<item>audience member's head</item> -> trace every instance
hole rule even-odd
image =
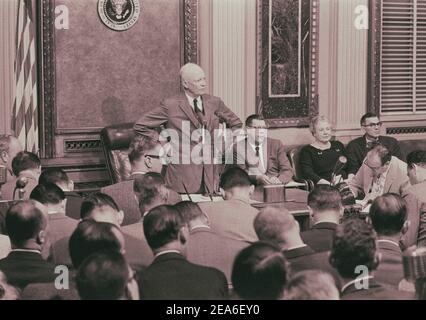
[[[187,94],[193,98],[197,98],[203,94],[205,94],[207,89],[207,84],[205,74],[203,70],[199,65],[192,63],[188,63],[181,67],[180,72],[181,82],[182,86]]]
[[[326,117],[322,115],[317,115],[311,119],[309,126],[310,131],[314,137],[316,141],[321,143],[325,143],[329,142],[332,136],[331,137],[332,130],[332,126],[330,120]]]
[[[6,166],[11,173],[12,171],[12,161],[15,156],[20,152],[22,151],[22,147],[17,138],[11,135],[0,135],[0,165]]]
[[[26,151],[22,151],[18,153],[15,156],[12,161],[12,165],[13,175],[18,176],[24,172],[30,173],[38,181],[41,171],[41,162],[39,158],[36,154]]]
[[[38,250],[42,249],[46,240],[47,226],[48,222],[46,208],[41,204],[33,200],[28,200],[19,202],[10,207],[5,218],[6,229],[10,238],[13,248],[18,249],[33,249]]]
[[[339,273],[342,278],[349,279],[353,279],[359,276],[362,270],[359,270],[359,266],[365,266],[371,274],[376,269],[379,263],[379,255],[376,249],[376,234],[371,225],[360,219],[350,219],[337,226],[333,240],[333,244],[330,256],[330,263]]]
[[[161,205],[152,209],[148,212],[143,220],[143,226],[144,232],[147,242],[154,253],[155,254],[167,250],[177,250],[186,255],[186,242],[188,238],[188,233],[185,221],[176,208],[170,205]]]
[[[371,169],[374,177],[376,177],[386,172],[389,166],[391,161],[392,155],[388,148],[382,144],[378,144],[372,148],[367,154],[365,161],[364,159],[364,164]]]
[[[325,272],[317,270],[305,270],[297,273],[291,277],[286,286],[284,293],[284,300],[340,300],[339,293],[334,280],[332,276]]]
[[[382,125],[379,118],[377,114],[369,112],[362,116],[360,120],[360,124],[367,137],[371,139],[376,139],[379,137],[380,133],[380,129]]]
[[[141,138],[137,137],[137,141],[133,142],[128,155],[132,169],[132,173],[141,173],[154,172],[161,173],[162,169],[162,147],[159,141],[145,137]]]
[[[254,191],[254,186],[251,182],[249,176],[246,171],[236,166],[231,166],[224,171],[220,177],[219,185],[221,193],[225,200],[229,200],[235,198],[241,198],[246,201],[249,201],[251,195]]]
[[[166,204],[169,195],[169,191],[165,184],[164,178],[158,173],[151,172],[144,175],[139,176],[135,177],[133,189],[138,202],[140,210],[142,215],[151,209],[159,205]]]
[[[342,197],[338,189],[335,187],[327,185],[318,185],[309,193],[307,202],[309,210],[312,216],[314,223],[323,222],[330,222],[339,223],[339,220],[343,213]]]
[[[392,193],[388,193],[376,198],[373,202],[370,209],[368,218],[377,234],[380,237],[397,237],[398,242],[402,234],[406,232],[408,228],[407,213],[407,203],[402,197],[397,194]]]
[[[262,115],[258,114],[253,114],[246,118],[245,125],[248,139],[250,143],[255,144],[262,144],[262,143],[267,137],[267,125]]]
[[[124,213],[119,208],[113,198],[108,195],[103,193],[98,192],[89,195],[82,203],[81,208],[80,214],[82,219],[92,219],[99,222],[105,222],[114,224],[119,227],[123,221],[124,217]]]
[[[282,250],[286,250],[289,248],[303,245],[303,242],[300,236],[300,230],[299,225],[292,215],[284,208],[266,207],[259,212],[254,221],[254,228],[259,240],[272,243],[277,246]]]
[[[55,184],[51,183],[45,184],[40,184],[35,187],[32,191],[30,195],[30,199],[36,200],[46,206],[48,213],[61,213],[65,214],[65,208],[66,204],[65,195],[61,188]]]
[[[190,201],[182,201],[174,205],[174,206],[184,220],[188,225],[189,229],[191,230],[196,227],[205,226],[209,226],[209,220],[207,216],[200,208],[197,203]]]
[[[83,261],[85,259],[92,254],[104,250],[109,250],[122,253],[124,254],[125,248],[124,238],[117,226],[113,224],[104,222],[99,222],[90,219],[81,221],[69,239],[69,252],[73,266],[77,269]]]
[[[139,294],[137,284],[133,278],[133,273],[122,254],[116,251],[105,251],[95,253],[86,258],[81,264],[76,275],[76,284],[79,295],[82,300],[129,300],[138,299]]]
[[[4,273],[0,271],[0,300],[18,300],[20,295],[18,290],[14,287],[8,284],[6,277]]]
[[[256,242],[241,251],[237,256],[234,262],[231,277],[233,286],[235,291],[241,299],[250,300],[271,300],[282,299],[284,288],[286,284],[289,271],[288,263],[281,252],[280,249],[269,243],[263,242]]]
[[[39,178],[39,184],[46,184],[51,183],[55,184],[59,187],[65,192],[74,190],[74,183],[68,176],[65,172],[65,171],[59,168],[48,168],[44,170],[43,170]]]
[[[426,180],[426,151],[422,150],[417,150],[409,153],[407,157],[407,174],[410,180],[411,186],[422,182]]]

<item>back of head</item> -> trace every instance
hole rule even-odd
[[[51,183],[55,184],[61,188],[67,187],[70,182],[70,180],[66,173],[62,169],[58,168],[50,168],[43,170],[39,178],[39,184],[46,184]]]
[[[95,209],[99,209],[103,207],[111,208],[112,210],[117,212],[120,210],[113,198],[108,195],[103,193],[98,192],[89,195],[82,203],[80,213],[81,219],[94,218]]]
[[[251,186],[252,184],[250,180],[249,176],[246,171],[236,166],[231,166],[224,171],[221,175],[219,185],[223,190],[228,191],[232,190],[234,188],[246,188]]]
[[[332,276],[325,272],[317,270],[307,270],[299,272],[292,276],[287,285],[284,294],[284,300],[339,300],[339,292]]]
[[[74,268],[78,268],[84,259],[85,259],[92,254],[104,250],[109,250],[117,252],[121,252],[123,248],[123,245],[117,235],[120,233],[119,229],[113,224],[102,222],[98,222],[89,219],[81,221],[69,239],[69,251],[72,263]]]
[[[408,167],[413,167],[414,164],[420,166],[424,168],[426,168],[426,151],[424,150],[417,150],[410,152],[407,156],[407,163]]]
[[[125,298],[126,294],[126,288],[129,276],[129,268],[123,255],[116,251],[101,251],[93,254],[86,258],[80,265],[76,278],[76,286],[81,299],[86,300],[117,300]]]
[[[287,281],[288,273],[288,266],[285,258],[278,248],[269,243],[261,242],[257,242],[242,250],[238,255],[234,262],[231,276],[234,289],[240,298],[248,300],[252,299],[254,300],[265,299],[270,300],[281,299],[285,285]]]
[[[377,118],[375,117],[379,118],[377,114],[370,112],[365,113],[361,118],[360,121],[360,125],[363,126],[368,118]]]
[[[158,173],[151,172],[144,175],[138,176],[135,178],[133,187],[134,191],[138,198],[139,205],[142,215],[145,211],[149,210],[152,205],[158,205],[167,203],[168,193],[168,189],[166,188],[164,178]]]
[[[162,247],[178,239],[180,229],[186,224],[184,220],[174,206],[168,205],[160,205],[150,210],[143,220],[144,233],[147,241],[152,250],[160,249]]]
[[[269,242],[280,247],[286,244],[286,235],[295,232],[299,232],[297,223],[292,215],[288,211],[287,209],[283,208],[266,207],[261,210],[257,215],[253,223],[255,231],[259,239],[260,240]]]
[[[39,202],[46,205],[56,205],[60,203],[65,199],[65,195],[61,188],[55,184],[51,183],[44,184],[38,184],[32,191],[29,198]]]
[[[28,241],[37,238],[38,234],[46,228],[47,224],[47,218],[44,207],[40,204],[33,200],[29,200],[25,201],[19,202],[9,208],[5,219],[6,229],[13,245],[19,248]]]
[[[22,171],[29,170],[37,170],[41,167],[41,162],[39,158],[36,154],[29,152],[25,151],[21,151],[13,158],[12,163],[12,170],[15,176],[19,176],[19,175]]]
[[[369,213],[369,218],[375,230],[379,236],[388,236],[397,235],[401,233],[407,217],[407,203],[399,194],[389,193],[378,197],[372,203]]]
[[[264,120],[264,117],[260,114],[253,114],[251,115],[246,118],[245,125],[246,127],[250,127],[252,124],[253,120]]]
[[[366,266],[371,273],[378,265],[378,261],[376,253],[376,234],[371,225],[360,219],[350,219],[337,226],[333,240],[333,244],[330,256],[330,263],[339,273],[342,277],[351,279],[356,278],[359,274],[358,266]]]
[[[342,198],[339,190],[335,187],[327,185],[317,185],[308,195],[307,203],[314,213],[314,215],[321,215],[321,213],[333,211],[339,214],[343,206],[342,205]]]
[[[392,155],[388,148],[385,146],[379,143],[380,144],[376,144],[368,153],[369,155],[374,156],[378,156],[382,165],[386,164],[387,162],[391,161]]]
[[[191,201],[182,201],[174,205],[175,209],[179,212],[180,216],[184,219],[185,223],[190,223],[190,222],[204,217],[204,214],[198,205],[198,204]]]

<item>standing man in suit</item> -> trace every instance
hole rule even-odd
[[[199,193],[212,192],[216,190],[218,181],[217,171],[213,164],[213,149],[209,141],[203,141],[202,135],[207,131],[212,138],[214,129],[218,129],[220,120],[224,119],[231,130],[242,128],[242,122],[231,110],[227,108],[220,98],[206,94],[207,89],[206,78],[203,70],[197,64],[189,63],[181,67],[180,74],[184,93],[177,96],[165,99],[158,107],[147,113],[137,121],[134,127],[136,134],[150,137],[158,141],[158,134],[154,129],[164,125],[172,134],[170,143],[173,161],[167,167],[165,178],[168,186],[180,193]],[[199,140],[191,137],[198,128]],[[202,155],[196,147],[202,150]]]
[[[318,185],[314,189],[308,196],[308,207],[311,217],[313,223],[311,229],[301,233],[301,236],[304,242],[311,247],[314,251],[319,252],[327,251],[331,250],[333,236],[344,210],[340,193],[335,187],[327,185]]]
[[[144,232],[149,245],[154,253],[154,260],[148,268],[140,273],[139,281],[140,295],[141,299],[148,300],[208,300],[215,299],[222,300],[228,298],[228,288],[225,275],[217,269],[193,264],[186,259],[186,248],[188,237],[188,231],[184,220],[173,206],[167,205],[161,205],[150,210],[143,220]]]
[[[29,283],[53,282],[55,278],[54,270],[55,266],[42,258],[42,254],[43,248],[47,241],[48,235],[48,221],[46,209],[42,204],[32,200],[19,202],[10,208],[6,216],[6,226],[12,245],[12,250],[6,258],[0,260],[0,269],[7,277],[9,284],[24,289]]]
[[[369,112],[361,116],[360,123],[362,129],[365,133],[364,135],[349,142],[346,149],[347,157],[348,161],[347,165],[347,169],[350,179],[357,173],[363,162],[368,151],[371,150],[374,145],[378,143],[387,147],[391,154],[391,155],[403,160],[401,151],[398,142],[395,138],[380,135],[380,131],[382,123],[376,114]]]
[[[369,151],[361,167],[353,178],[348,182],[349,186],[355,197],[358,197],[362,193],[366,195],[363,200],[364,204],[371,202],[377,197],[385,193],[393,192],[391,193],[403,194],[409,186],[409,180],[407,176],[407,167],[406,163],[393,156],[389,149],[383,145],[379,144]]]
[[[250,196],[254,193],[254,188],[247,173],[243,169],[236,167],[230,167],[220,176],[220,191],[225,201],[205,202],[199,203],[200,208],[208,217],[212,231],[221,236],[248,242],[254,242],[258,240],[257,236],[253,227],[253,222],[258,212],[259,211],[250,205]]]
[[[38,180],[41,173],[41,162],[39,158],[36,154],[26,151],[22,151],[15,156],[12,161],[12,167],[14,178],[8,181],[2,188],[2,196],[3,200],[14,200],[19,199],[19,188],[14,192],[18,180],[24,183],[23,194],[23,199],[29,199],[30,193],[35,187],[38,183]]]
[[[386,287],[377,282],[374,276],[374,270],[378,267],[380,260],[380,256],[377,250],[376,234],[372,226],[360,219],[349,219],[337,227],[330,256],[330,263],[339,273],[342,279],[343,285],[341,289],[341,300],[403,300],[414,299],[414,295]]]
[[[267,126],[263,117],[258,114],[252,114],[246,120],[245,125],[247,137],[234,145],[234,163],[238,165],[248,172],[253,181],[258,185],[279,184],[286,184],[291,180],[294,174],[283,145],[281,141],[267,137]]]
[[[375,278],[381,283],[387,284],[398,290],[400,282],[404,279],[404,275],[402,259],[402,251],[400,247],[400,241],[403,235],[407,230],[409,226],[407,219],[407,203],[398,195],[389,193],[375,199],[370,209],[368,218],[377,234],[377,249],[381,256],[380,263],[375,273]]]
[[[408,219],[410,223],[407,233],[404,236],[402,241],[405,248],[415,244],[419,246],[426,246],[426,151],[418,150],[410,153],[407,157],[407,173],[409,177],[411,185],[406,191],[403,196],[407,202],[408,210]]]

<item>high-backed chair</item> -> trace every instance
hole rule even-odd
[[[126,180],[130,175],[131,169],[128,157],[128,149],[133,138],[134,138],[135,134],[133,129],[134,123],[123,123],[109,126],[102,129],[100,135],[104,153],[106,164],[111,182],[112,184]]]
[[[294,170],[294,178],[293,176],[294,181],[305,183],[306,187],[305,190],[310,191],[314,188],[314,184],[313,181],[309,180],[303,179],[299,163],[300,152],[302,148],[305,145],[300,145],[289,150],[287,155],[288,155],[289,160]]]

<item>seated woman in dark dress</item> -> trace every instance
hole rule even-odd
[[[310,130],[315,139],[313,143],[302,148],[300,153],[299,164],[303,178],[311,180],[316,184],[325,184],[336,183],[340,181],[342,177],[346,178],[345,168],[340,172],[341,176],[339,175],[332,181],[333,170],[340,156],[344,156],[345,154],[344,145],[338,141],[330,141],[332,128],[329,120],[324,116],[319,115],[313,118],[310,123]]]

